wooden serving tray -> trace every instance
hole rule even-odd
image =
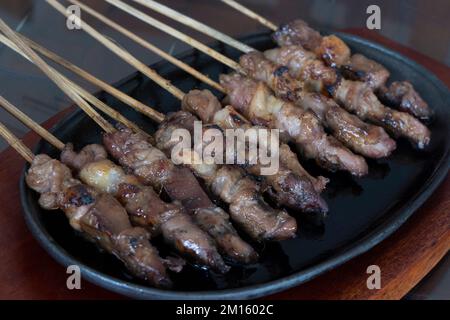
[[[268,297],[270,299],[400,299],[412,289],[440,260],[450,250],[450,177],[446,177],[443,183],[423,206],[394,234],[368,252],[329,272],[293,289]],[[84,281],[81,290],[67,290],[66,285],[67,275],[64,268],[55,262],[38,244],[28,230],[22,217],[18,185],[24,162],[17,153],[10,148],[0,154],[0,242],[3,246],[0,255],[0,299],[121,299],[122,297]],[[369,39],[391,48],[418,62],[438,76],[450,88],[450,68],[423,55],[367,30],[351,29],[346,31]],[[367,267],[375,264],[381,268],[381,290],[367,290],[366,282],[369,275],[366,272]],[[44,126],[49,128],[74,109],[70,107],[46,122]],[[39,139],[35,133],[29,133],[23,139],[28,146],[34,146]]]

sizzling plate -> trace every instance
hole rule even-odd
[[[304,165],[313,175],[321,174],[331,179],[324,196],[330,208],[329,217],[321,224],[298,214],[299,230],[297,239],[256,246],[261,255],[259,263],[243,267],[235,265],[226,276],[213,275],[190,266],[180,274],[172,276],[177,287],[170,291],[154,289],[132,278],[119,261],[109,255],[101,253],[91,244],[83,240],[70,228],[64,215],[47,212],[39,207],[37,194],[26,187],[24,179],[21,180],[21,196],[25,218],[31,231],[41,244],[54,258],[65,266],[75,264],[81,266],[83,278],[111,290],[136,298],[171,299],[235,299],[260,297],[295,286],[339,265],[368,250],[384,239],[402,225],[432,193],[447,174],[449,165],[450,125],[450,114],[446,104],[450,99],[450,92],[436,77],[419,65],[400,55],[378,45],[351,35],[339,34],[350,46],[354,52],[359,52],[382,63],[391,71],[391,80],[409,79],[435,111],[436,117],[430,128],[432,132],[431,146],[424,152],[414,151],[406,141],[398,140],[398,148],[392,156],[387,159],[369,162],[370,172],[367,177],[357,179],[343,173],[331,174],[321,170],[309,162]],[[118,89],[165,113],[179,109],[179,102],[168,93],[146,78],[137,73],[118,83]],[[61,141],[74,143],[76,148],[101,141],[101,131],[95,123],[78,110],[61,121],[52,131]],[[201,83],[166,62],[161,62],[153,66],[160,74],[172,81],[174,85],[186,92],[191,89],[204,87]],[[215,79],[227,68],[198,52],[191,51],[179,57],[195,68]],[[97,95],[127,117],[152,133],[155,129],[155,124],[104,92]],[[257,49],[264,50],[274,46],[267,33],[248,37],[243,40]],[[46,153],[58,159],[59,152],[43,141],[35,149],[35,153]],[[237,51],[218,45],[217,49],[236,60],[240,56]],[[155,243],[163,254],[168,253],[168,249],[157,239]]]

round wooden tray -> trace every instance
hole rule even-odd
[[[269,297],[271,299],[400,299],[414,287],[439,261],[450,250],[450,179],[448,176],[430,199],[397,232],[370,251],[327,273],[303,285]],[[0,242],[3,246],[0,255],[0,299],[119,299],[123,297],[83,281],[81,290],[68,290],[66,286],[67,275],[63,267],[59,265],[41,248],[31,235],[22,219],[18,185],[24,162],[13,150],[9,149],[0,154],[0,201],[2,205],[0,220]],[[413,59],[432,71],[450,87],[450,69],[446,66],[367,30],[345,30],[348,32],[368,38],[391,48]],[[369,265],[378,265],[381,269],[381,290],[368,290],[366,283],[368,276],[366,270]],[[48,129],[73,109],[69,108],[43,124]],[[38,137],[32,132],[23,137],[26,144],[32,146],[38,141]]]

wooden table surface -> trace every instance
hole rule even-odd
[[[281,293],[268,297],[272,299],[400,299],[412,289],[439,261],[450,250],[450,176],[443,183],[423,206],[394,234],[371,250],[336,269],[316,278],[305,284]],[[83,281],[81,290],[67,290],[66,285],[66,274],[64,268],[55,262],[38,244],[30,234],[22,217],[18,188],[20,175],[25,162],[10,148],[0,154],[0,242],[2,246],[0,253],[0,299],[119,299],[123,297]],[[420,63],[434,73],[450,88],[450,68],[412,50],[399,45],[370,31],[357,29],[347,31],[370,39],[392,48]],[[378,290],[368,290],[366,284],[367,276],[366,269],[371,264],[377,264],[382,270],[382,288]],[[69,109],[46,121],[45,126],[50,127],[71,110]],[[23,137],[27,145],[32,146],[39,140],[32,132]]]

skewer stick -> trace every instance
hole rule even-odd
[[[152,0],[134,0],[134,2],[138,3],[159,13],[163,15],[173,19],[198,31],[206,34],[213,38],[218,39],[216,38],[224,39],[223,42],[226,43],[232,47],[244,52],[249,52],[253,50],[250,46],[238,41],[227,35],[221,32],[214,29],[210,28],[205,24],[198,21],[192,18],[174,10],[164,5]]]
[[[36,43],[22,35],[19,35],[28,45],[43,55],[93,84],[104,90],[121,101],[150,118],[156,121],[161,121],[164,117],[164,115],[126,94],[105,82],[97,78],[88,72],[75,65],[68,61],[42,46]]]
[[[182,24],[184,24],[198,31],[211,37],[228,45],[236,48],[244,53],[246,53],[257,50],[231,37],[226,35],[215,29],[209,26],[199,22],[191,18]],[[152,0],[133,0],[136,2],[141,3],[146,6],[152,9],[157,5],[158,10],[155,9],[156,11],[173,19],[176,21],[180,21],[178,15],[183,15],[173,9],[167,8],[170,11],[164,11],[161,9],[166,7],[160,4],[159,4]],[[241,46],[235,46],[236,43]],[[201,27],[197,26],[201,23]]]
[[[219,91],[224,92],[224,89],[219,84],[200,72],[183,62],[175,58],[169,54],[147,41],[131,32],[117,23],[111,20],[97,11],[86,5],[76,0],[67,0],[71,3],[77,5],[81,8],[88,13],[101,21],[110,27],[121,33],[142,46],[147,49],[170,62],[193,76],[203,82],[218,90]]]
[[[104,103],[94,96],[59,73],[53,68],[47,65],[50,71],[51,71],[58,75],[62,84],[74,91],[77,94],[91,103],[97,108],[107,114],[112,118],[119,122],[120,122],[129,127],[134,131],[146,134],[145,132],[141,130],[138,126],[124,117],[118,112]],[[83,105],[83,106],[77,103],[82,110],[86,112],[89,116],[107,132],[111,132],[115,131],[114,127],[92,108],[90,105],[86,103],[87,107]],[[0,42],[14,50],[32,63],[36,63],[23,52],[20,48],[7,38],[0,34]]]
[[[0,96],[0,105],[17,119],[19,120],[29,128],[31,129],[55,147],[61,151],[64,147],[64,143],[58,139],[52,134],[29,117],[15,106],[5,99],[4,97]]]
[[[202,43],[171,27],[149,16],[138,10],[119,0],[104,0],[109,3],[145,22],[160,30],[165,32],[182,41],[194,47],[208,55],[214,58],[228,66],[238,71],[242,71],[240,65],[231,59],[212,49]],[[53,0],[46,0],[49,1],[55,1]]]
[[[27,162],[31,163],[34,159],[34,155],[30,149],[23,144],[24,143],[20,140],[10,131],[1,123],[0,124],[0,136],[2,136],[12,148],[14,148]]]
[[[245,7],[239,3],[233,0],[221,0],[221,1],[240,12],[249,17],[257,21],[268,28],[274,31],[278,29],[277,25],[265,18],[253,11]]]
[[[49,66],[27,45],[18,37],[12,29],[10,29],[4,21],[0,18],[0,30],[38,67],[64,92],[87,113],[89,114],[91,118],[95,121],[107,132],[113,132],[114,128],[94,110],[92,108],[66,80],[55,70]]]
[[[77,85],[73,83],[72,84],[84,99],[103,112],[109,116],[113,119],[123,124],[131,129],[136,132],[146,135],[149,135],[141,129],[134,123],[125,117],[116,110],[106,104],[93,95],[88,92]]]
[[[172,85],[170,81],[162,77],[155,71],[150,69],[152,72],[145,74],[154,81],[164,89],[171,93],[180,100],[182,100],[185,94],[185,93],[176,87]],[[83,22],[83,29],[90,34],[95,38],[106,46],[113,51],[112,47],[116,46],[113,42],[111,47],[104,42],[110,41],[84,22]],[[60,12],[66,15],[64,8],[57,1],[53,0],[47,0],[47,2]],[[164,116],[155,121],[161,122],[165,118]],[[74,0],[68,0],[73,3],[80,4],[78,1]],[[217,84],[221,89],[221,91],[225,91],[224,88]],[[119,47],[116,49],[126,51]],[[118,55],[122,58],[125,59],[122,55]],[[233,62],[234,63],[240,68],[240,67],[237,63]],[[86,9],[87,6],[81,5]],[[123,5],[127,6],[126,4],[122,3]],[[218,56],[221,54],[217,52]],[[91,12],[94,12],[91,8]],[[210,50],[215,52],[214,50],[210,49]]]
[[[173,87],[169,86],[170,82],[161,77],[153,70],[143,63],[137,59],[130,53],[113,42],[96,30],[80,19],[82,25],[82,29],[106,47],[117,55],[140,71],[144,74],[149,77],[154,75],[154,80],[161,86],[167,88],[172,94],[182,100],[183,92],[177,89],[178,90],[173,91]],[[46,0],[48,4],[49,4],[59,12],[65,16],[69,18],[70,13],[66,11],[65,7],[55,0]]]

